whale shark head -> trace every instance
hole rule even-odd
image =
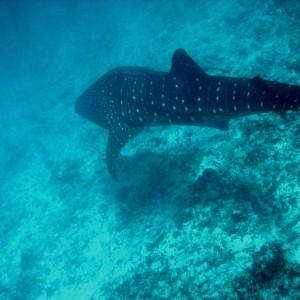
[[[110,125],[113,120],[112,110],[111,89],[111,85],[107,85],[107,76],[103,76],[93,84],[86,90],[80,96],[77,100],[75,104],[75,112],[81,116],[98,125],[106,129],[110,129]]]

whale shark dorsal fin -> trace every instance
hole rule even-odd
[[[194,77],[205,76],[209,76],[205,71],[201,69],[199,65],[189,56],[185,50],[180,48],[175,51],[172,58],[172,66],[170,72],[180,77]]]
[[[127,142],[135,137],[139,133],[144,129],[141,127],[131,127],[127,125],[120,123],[115,123],[110,130],[107,144],[106,153],[106,162],[108,170],[111,176],[117,181],[118,181],[116,166],[117,166],[117,159],[120,152],[123,147]]]

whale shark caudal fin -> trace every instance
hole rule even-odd
[[[106,151],[106,162],[108,170],[110,174],[114,180],[118,181],[116,166],[117,166],[117,160],[119,153],[125,144],[132,139],[139,133],[144,129],[141,127],[131,127],[120,123],[116,124],[110,129],[109,134]]]

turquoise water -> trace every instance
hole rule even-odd
[[[144,66],[156,70],[169,71],[173,51],[180,47],[185,48],[200,66],[225,69],[234,77],[252,77],[258,75],[266,79],[300,85],[300,12],[299,1],[157,1],[0,1],[0,77],[1,81],[0,188],[1,193],[0,212],[0,299],[80,299],[84,300],[115,299],[300,299],[300,112],[289,112],[286,121],[275,114],[269,113],[231,120],[228,132],[205,127],[172,126],[147,128],[123,149],[118,164],[121,182],[117,183],[108,174],[105,162],[107,131],[84,120],[74,113],[74,104],[78,96],[102,74],[117,66]]]

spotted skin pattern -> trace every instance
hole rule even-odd
[[[274,111],[282,114],[287,110],[300,111],[300,87],[281,83],[262,80],[259,76],[252,79],[215,76],[207,75],[183,49],[179,49],[174,52],[172,59],[172,66],[170,72],[159,72],[140,67],[122,67],[111,70],[92,85],[76,100],[75,111],[80,115],[100,126],[109,130],[109,135],[106,153],[106,161],[109,172],[114,179],[118,181],[116,166],[118,155],[124,145],[142,131],[145,126],[174,124],[181,125],[187,125],[208,126],[224,130],[228,129],[228,123],[230,119],[261,112]]]

